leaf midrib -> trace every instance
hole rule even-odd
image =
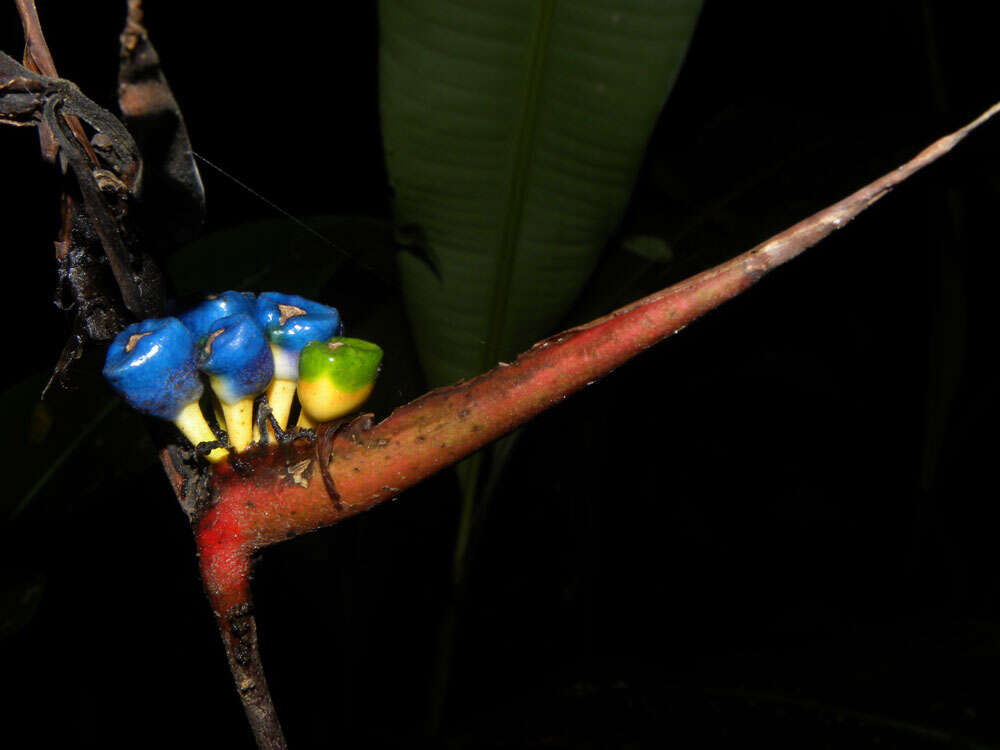
[[[507,313],[509,292],[512,279],[516,249],[519,241],[532,146],[539,115],[539,103],[544,70],[547,62],[548,45],[556,0],[542,0],[533,41],[532,58],[528,72],[525,102],[515,141],[511,179],[504,214],[504,219],[498,256],[496,279],[494,284],[492,312],[485,356],[481,371],[485,371],[497,363],[501,354],[499,350]]]

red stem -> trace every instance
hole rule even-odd
[[[520,425],[750,287],[767,272],[794,257],[844,225],[902,181],[953,148],[967,133],[1000,110],[999,103],[964,128],[934,143],[903,166],[740,256],[627,306],[589,324],[562,333],[537,344],[511,364],[503,364],[477,378],[431,392],[395,410],[389,417],[368,431],[355,425],[332,436],[332,450],[321,455],[312,442],[302,440],[281,449],[269,448],[249,457],[254,471],[244,478],[225,462],[213,475],[213,504],[198,521],[196,533],[205,585],[217,615],[222,617],[233,608],[249,601],[248,576],[251,556],[268,545],[334,523],[372,507],[459,460]],[[327,470],[340,500],[332,499],[322,474]]]
[[[971,123],[931,145],[903,166],[736,258],[580,327],[568,330],[535,345],[511,364],[502,364],[477,378],[431,392],[399,408],[371,429],[367,418],[357,419],[345,428],[321,424],[316,441],[303,439],[278,447],[260,448],[244,456],[252,471],[239,473],[227,462],[216,467],[211,478],[211,504],[194,524],[203,581],[220,625],[232,669],[261,748],[285,746],[264,681],[250,608],[249,576],[252,556],[267,546],[337,522],[388,499],[509,432],[746,289],[772,269],[783,264],[843,226],[909,176],[951,150],[965,135],[1000,110],[999,103]]]

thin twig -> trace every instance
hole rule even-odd
[[[24,64],[35,71],[48,77],[58,77],[55,64],[41,28],[34,0],[16,0],[16,4],[21,20],[25,41]]]
[[[16,4],[21,20],[25,41],[24,62],[25,66],[42,75],[52,78],[58,78],[57,69],[43,33],[34,0],[16,0]],[[67,115],[66,120],[72,131],[94,166],[98,166],[98,159],[92,148],[79,119],[72,115]]]

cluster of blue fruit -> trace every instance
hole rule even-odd
[[[134,409],[175,423],[194,445],[217,440],[200,409],[204,373],[221,409],[220,425],[224,424],[232,447],[239,452],[256,439],[253,415],[255,397],[266,392],[271,411],[281,430],[287,425],[297,382],[300,351],[312,342],[325,341],[343,334],[339,311],[299,296],[268,292],[255,296],[247,292],[228,291],[210,297],[177,317],[148,319],[129,326],[118,335],[109,348],[103,373],[113,387]],[[229,452],[217,447],[206,455],[212,462],[222,461]]]

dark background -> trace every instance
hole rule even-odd
[[[740,298],[537,420],[523,435],[478,537],[457,632],[446,721],[438,741],[422,739],[440,622],[446,610],[458,494],[452,474],[442,475],[357,519],[268,550],[256,569],[254,589],[266,672],[292,748],[449,742],[458,747],[643,747],[767,743],[773,746],[1000,746],[1000,607],[996,560],[995,422],[999,403],[993,367],[999,125],[993,124],[832,237]],[[634,267],[637,282],[586,292],[570,324],[740,252],[889,170],[1000,99],[993,22],[970,3],[727,3],[708,0],[676,88],[664,111],[620,234],[668,237],[675,261]],[[31,732],[33,746],[251,746],[251,739],[199,581],[190,532],[152,456],[131,415],[118,408],[59,465],[17,518],[0,526],[0,733]],[[146,20],[198,151],[297,216],[344,215],[390,218],[378,122],[376,8],[366,3],[286,4],[251,13],[243,2],[148,2]],[[56,463],[43,425],[74,431],[77,404],[108,396],[97,379],[36,409],[37,379],[56,359],[67,325],[51,303],[58,180],[38,158],[34,131],[0,129],[0,202],[5,284],[13,296],[3,384],[31,416],[7,422],[5,477],[17,476],[26,444],[38,461]],[[40,2],[42,21],[60,73],[112,110],[123,3]],[[400,303],[398,290],[355,266],[325,287],[324,297],[341,308],[354,335],[374,337]],[[233,182],[205,169],[210,232],[277,215]],[[389,343],[385,379],[372,408],[380,415],[422,391],[405,343]],[[11,3],[0,14],[0,49],[19,56],[21,31]]]

